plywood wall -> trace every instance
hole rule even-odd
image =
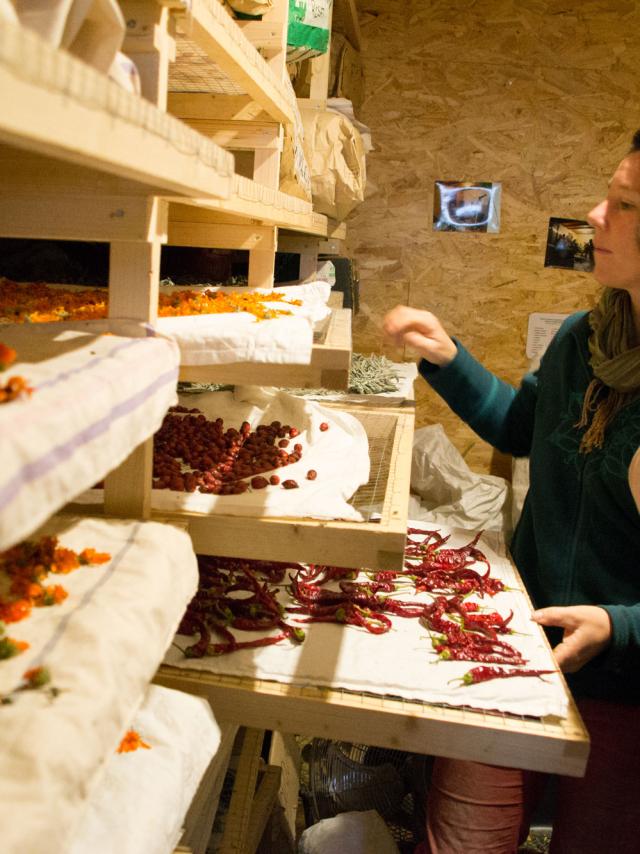
[[[589,274],[543,267],[549,216],[580,218],[605,194],[607,180],[627,149],[632,132],[640,125],[640,4],[626,0],[526,0],[359,0],[367,97],[358,117],[371,128],[375,150],[367,157],[370,183],[367,199],[349,219],[348,251],[358,259],[361,284],[361,312],[354,323],[355,349],[409,360],[413,354],[393,351],[381,341],[380,324],[385,311],[398,302],[431,309],[488,367],[516,384],[526,366],[525,345],[528,315],[536,311],[568,312],[592,305],[598,286]],[[433,184],[435,180],[502,181],[502,226],[499,234],[439,233],[432,230]],[[474,470],[490,471],[492,450],[455,417],[423,383],[418,384],[417,425],[440,422]]]

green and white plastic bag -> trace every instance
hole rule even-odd
[[[289,0],[289,17],[287,43],[287,62],[299,61],[317,56],[327,52],[329,43],[332,4],[332,0]]]

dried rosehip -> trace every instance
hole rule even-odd
[[[289,443],[288,439],[283,439],[278,442],[278,447],[280,448],[284,448],[288,447]]]
[[[295,427],[291,427],[290,431],[289,429],[289,434],[291,438],[296,438],[294,437],[298,436],[300,431],[296,428]]]
[[[283,488],[287,489],[291,489],[298,488],[298,484],[295,480],[290,479],[286,480],[282,483]]]
[[[307,480],[315,480],[317,477],[317,472],[314,470],[309,470],[306,475]]]
[[[329,424],[326,422],[322,422],[319,426],[320,431],[327,431],[329,428]]]
[[[251,487],[254,489],[262,489],[268,486],[268,482],[266,478],[259,476],[251,478]]]
[[[271,475],[269,479],[269,483],[272,485],[276,485],[280,484],[280,477],[276,475]]]

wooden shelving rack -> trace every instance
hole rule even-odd
[[[5,95],[0,120],[0,232],[3,236],[101,241],[110,243],[109,318],[126,318],[148,324],[157,321],[161,245],[167,243],[250,250],[249,284],[271,288],[279,228],[287,230],[286,241],[302,247],[306,267],[311,270],[319,242],[344,239],[345,227],[313,212],[310,202],[279,192],[278,179],[282,139],[296,118],[285,84],[286,0],[276,0],[263,22],[236,23],[219,0],[121,0],[129,32],[124,46],[142,74],[143,98],[128,94],[97,72],[13,24],[0,23],[0,87]],[[211,677],[162,669],[157,681],[208,697],[221,720],[288,732],[313,731],[333,738],[370,739],[372,743],[428,752],[436,742],[441,753],[509,762],[574,774],[584,758],[584,741],[577,719],[561,722],[523,722],[515,729],[502,719],[382,698],[314,688],[296,689],[270,682]],[[210,553],[390,568],[398,567],[404,548],[414,410],[361,406],[353,410],[381,449],[372,481],[353,501],[380,505],[380,518],[355,523],[178,514],[161,520],[187,525],[196,550]],[[266,368],[253,365],[182,369],[182,379],[306,386],[340,384],[347,375],[351,348],[349,313],[337,310],[308,367]],[[105,479],[105,510],[108,515],[150,519],[152,440],[147,440]],[[200,91],[185,80],[187,59],[221,81],[222,91]],[[316,61],[313,96],[326,97],[328,56]],[[237,175],[230,150],[253,152],[252,176]],[[340,12],[348,14],[358,39],[354,0],[342,0]]]

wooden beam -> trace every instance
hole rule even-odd
[[[174,39],[171,34],[172,25],[168,8],[159,3],[142,0],[119,0],[127,24],[126,35],[122,50],[135,64],[140,76],[142,96],[153,103],[160,109],[165,110],[167,103],[169,64],[175,60],[176,51]]]
[[[0,189],[0,232],[4,237],[113,242],[148,241],[157,234],[156,206],[151,198],[140,196],[79,195],[41,192],[37,195],[14,196]]]
[[[227,222],[222,218],[218,221],[207,223],[169,220],[168,241],[169,245],[250,250],[259,248],[275,253],[275,236],[273,227],[256,224],[248,223]]]

